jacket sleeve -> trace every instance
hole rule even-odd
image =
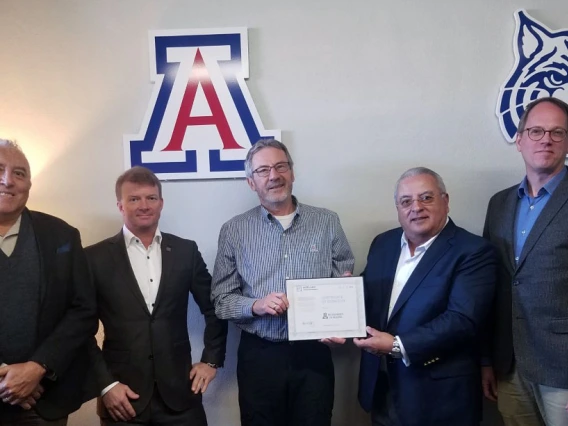
[[[222,366],[225,359],[226,344],[228,327],[227,321],[219,319],[215,314],[215,309],[211,299],[211,276],[208,271],[205,263],[195,243],[191,242],[193,246],[192,249],[193,256],[192,260],[193,264],[193,273],[191,285],[191,291],[196,303],[204,317],[205,321],[204,342],[204,348],[201,359],[202,362],[213,363]]]
[[[96,311],[96,298],[93,284],[89,275],[86,257],[81,245],[80,233],[72,227],[68,241],[60,247],[69,250],[70,256],[69,262],[64,265],[69,268],[68,275],[70,282],[67,288],[68,305],[63,315],[51,333],[37,347],[30,360],[49,367],[58,376],[62,376],[75,357],[78,350],[95,334],[97,326]],[[53,301],[53,303],[60,303],[60,301]]]

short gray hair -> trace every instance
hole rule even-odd
[[[293,161],[286,146],[281,142],[274,139],[261,139],[254,144],[250,149],[247,154],[245,161],[245,173],[246,177],[251,178],[253,177],[252,160],[255,154],[265,148],[271,147],[283,151],[285,154],[291,170],[293,167]]]
[[[401,181],[407,178],[416,176],[421,175],[429,175],[433,177],[436,181],[438,188],[441,193],[446,193],[446,188],[442,178],[439,174],[428,168],[424,167],[414,167],[404,172],[396,182],[394,195],[395,203],[397,202],[398,192],[398,188]]]
[[[0,137],[0,148],[4,148],[16,150],[17,151],[23,156],[28,167],[28,172],[31,178],[31,167],[27,158],[27,157],[18,143],[14,140],[6,139],[1,139]]]
[[[15,149],[23,153],[22,149],[21,148],[17,142],[15,140],[3,139],[0,138],[0,147],[10,148]]]

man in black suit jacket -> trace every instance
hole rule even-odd
[[[396,186],[395,201],[401,228],[393,229],[377,236],[371,245],[364,273],[366,309],[369,338],[353,340],[363,350],[359,378],[359,398],[363,408],[372,412],[372,426],[477,426],[481,419],[481,388],[478,350],[480,331],[490,310],[495,286],[497,259],[495,251],[488,242],[458,227],[448,218],[449,198],[441,177],[431,170],[421,167],[408,170],[402,175]]]
[[[92,345],[92,360],[96,377],[95,391],[102,397],[98,407],[102,425],[136,424],[201,426],[207,424],[200,396],[215,377],[217,368],[223,365],[225,354],[227,323],[216,318],[210,298],[211,278],[195,242],[159,231],[158,224],[163,204],[160,181],[149,169],[135,166],[119,177],[116,184],[117,203],[124,220],[123,229],[116,235],[86,249],[87,255],[96,287],[99,317],[103,324],[105,334],[102,351],[96,345]],[[187,327],[188,298],[191,292],[205,319],[204,350],[200,361],[192,365],[191,351]]]
[[[62,426],[66,424],[68,414],[79,408],[82,402],[82,389],[88,366],[88,342],[96,330],[95,297],[78,231],[59,219],[42,213],[30,211],[25,208],[31,186],[29,163],[20,148],[12,141],[0,140],[0,365],[0,425]]]
[[[525,162],[526,176],[521,183],[499,192],[490,199],[483,234],[498,248],[500,256],[499,275],[493,321],[489,328],[492,332],[483,375],[484,392],[487,397],[496,401],[507,426],[568,426],[568,284],[568,176],[565,161],[568,150],[568,104],[556,98],[541,98],[528,105],[520,121],[515,143]]]

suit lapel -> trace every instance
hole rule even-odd
[[[54,276],[57,248],[53,243],[55,240],[52,235],[52,229],[42,224],[39,216],[36,216],[26,208],[23,214],[28,214],[31,221],[37,244],[39,253],[40,267],[41,274],[40,281],[40,307],[51,289],[51,284],[54,280]]]
[[[372,317],[373,326],[381,330],[386,330],[388,313],[391,293],[399,257],[401,249],[400,245],[400,241],[402,234],[402,228],[399,228],[389,239],[371,248],[372,251],[367,258],[367,265],[363,274],[365,280],[366,290],[365,297],[369,297],[370,300],[367,309],[374,308],[366,313]],[[367,269],[371,270],[370,275],[374,279],[367,282],[365,275]],[[375,272],[375,265],[380,268]],[[370,282],[374,283],[372,287],[366,287],[371,285]]]
[[[518,202],[518,187],[513,187],[509,192],[506,197],[503,210],[499,212],[499,218],[498,222],[500,226],[502,225],[505,231],[504,246],[504,251],[506,254],[506,258],[511,271],[514,271],[516,267],[515,254],[515,238],[516,214]]]
[[[168,284],[170,273],[174,263],[173,259],[174,255],[174,251],[172,241],[168,234],[162,233],[161,249],[162,261],[162,270],[157,294],[154,308],[153,313],[155,314],[156,310],[158,309],[160,300],[163,295],[165,288]]]
[[[401,246],[402,228],[400,232],[395,234],[398,238],[391,244],[394,246],[393,250],[389,250],[388,255],[384,262],[381,263],[385,265],[386,270],[384,276],[389,277],[389,281],[390,285],[385,287],[379,296],[379,300],[377,302],[381,307],[380,312],[384,313],[381,318],[380,329],[385,331],[388,323],[388,313],[391,295],[397,267],[401,252]]]
[[[114,266],[122,277],[122,280],[130,290],[137,301],[141,304],[149,316],[150,314],[132,268],[128,255],[122,230],[109,240],[109,250],[114,263]]]
[[[568,175],[567,173],[558,186],[554,191],[535,223],[529,234],[528,238],[523,247],[517,267],[517,269],[521,267],[527,256],[539,239],[552,220],[556,217],[560,210],[566,203],[568,200]]]
[[[451,240],[454,236],[456,227],[451,219],[433,243],[428,249],[410,276],[399,296],[393,309],[388,322],[393,318],[402,307],[432,269],[451,247]],[[396,261],[395,268],[397,263]]]

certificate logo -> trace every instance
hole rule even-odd
[[[526,105],[537,98],[553,96],[568,102],[568,29],[553,31],[527,14],[523,9],[515,13],[516,27],[513,39],[513,47],[515,58],[515,63],[511,72],[500,90],[496,111],[502,132],[509,144],[514,142],[519,121]]]
[[[250,147],[260,139],[271,138],[280,139],[280,130],[265,130],[245,81],[249,76],[248,39],[246,28],[154,31],[149,32],[150,54],[150,78],[155,85],[139,135],[124,135],[125,168],[137,165],[148,167],[161,179],[206,179],[244,177],[244,160]]]

